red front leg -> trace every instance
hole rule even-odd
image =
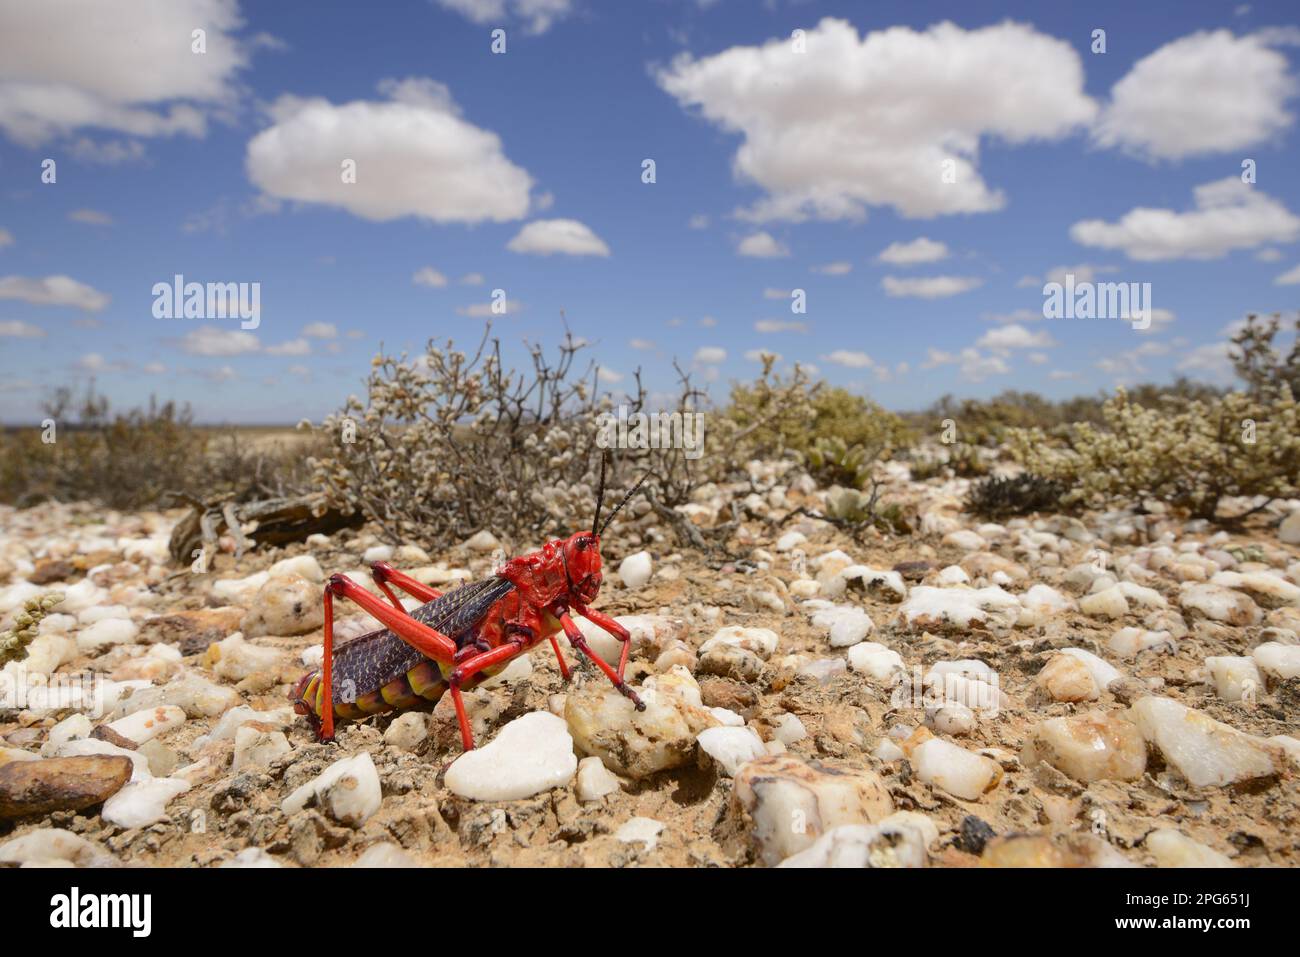
[[[523,641],[513,640],[495,648],[475,654],[466,658],[454,668],[449,676],[448,681],[462,738],[463,750],[468,751],[474,748],[472,733],[460,690],[463,682],[485,668],[510,660],[524,650]]]
[[[638,711],[645,711],[645,705],[613,668],[591,649],[580,629],[566,611],[557,609],[555,615],[560,622],[570,643],[581,653],[587,657],[603,671],[619,692],[633,701]]]
[[[627,629],[613,618],[599,611],[580,605],[575,605],[575,611],[609,633],[622,643],[619,664],[617,668],[618,678],[623,678],[630,651],[630,634]]]

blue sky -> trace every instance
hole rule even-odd
[[[287,422],[324,416],[360,386],[375,349],[418,351],[429,336],[476,343],[492,289],[503,290],[514,311],[492,319],[510,357],[522,361],[524,340],[556,343],[564,327],[589,340],[615,392],[638,366],[653,389],[670,385],[674,356],[722,396],[729,381],[753,377],[764,349],[898,409],[920,408],[945,393],[980,396],[1015,387],[1057,397],[1185,373],[1224,380],[1223,329],[1249,311],[1294,311],[1300,298],[1300,192],[1295,121],[1298,20],[1294,3],[832,3],[726,0],[401,0],[374,6],[328,2],[102,1],[95,19],[73,0],[0,0],[0,420],[32,421],[50,389],[90,378],[121,407],[160,397],[189,401],[202,421]],[[1145,333],[1121,321],[1042,319],[1043,281],[1068,270],[1081,280],[1150,283],[1157,322]],[[260,283],[261,321],[249,332],[232,319],[157,319],[152,288],[180,272],[188,281]],[[791,289],[805,290],[807,313],[791,313]],[[353,157],[358,182],[342,184],[337,170]],[[206,52],[193,52],[192,27],[205,28]],[[57,162],[56,183],[40,181],[45,158]],[[942,181],[942,158],[954,159],[957,183]],[[491,52],[494,28],[505,29],[506,53]],[[1255,160],[1255,183],[1241,183],[1242,160]],[[641,182],[644,159],[655,160],[655,183]],[[1095,29],[1105,29],[1105,53],[1092,52]]]

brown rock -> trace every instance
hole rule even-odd
[[[71,561],[64,559],[44,559],[36,562],[33,573],[28,576],[28,581],[35,585],[42,586],[63,581],[78,574],[78,570]]]
[[[741,715],[748,720],[752,718],[759,701],[757,692],[747,685],[730,679],[713,677],[700,680],[701,702],[707,707],[718,707],[728,709]]]
[[[10,762],[0,766],[0,820],[65,810],[80,810],[101,803],[122,788],[131,778],[133,763],[128,757],[114,755],[93,755],[86,756]]]
[[[186,656],[203,653],[213,643],[224,639],[239,629],[244,609],[232,606],[210,609],[183,611],[146,620],[141,625],[139,641],[143,643],[179,643],[181,653]]]
[[[921,582],[925,576],[934,566],[929,561],[917,560],[915,561],[905,561],[894,565],[892,570],[899,573],[904,580],[912,582]]]

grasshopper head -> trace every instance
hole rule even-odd
[[[565,540],[562,547],[566,571],[571,594],[576,601],[586,605],[594,601],[599,591],[602,580],[602,565],[599,536],[590,530],[576,533]]]

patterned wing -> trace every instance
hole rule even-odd
[[[336,697],[342,694],[344,682],[351,682],[349,690],[355,697],[366,694],[401,676],[425,660],[422,654],[387,628],[352,639],[334,649],[333,688]],[[502,578],[492,578],[462,585],[411,611],[411,617],[449,636],[460,646],[468,640],[489,609],[514,588],[513,584]]]

